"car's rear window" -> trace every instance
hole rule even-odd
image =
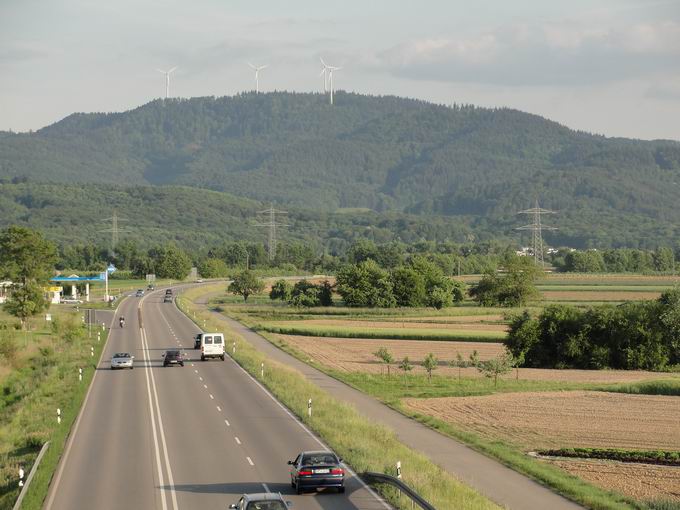
[[[214,339],[214,344],[222,344],[222,337],[220,336],[215,336]]]
[[[213,337],[211,336],[208,336],[204,337],[204,343],[207,344],[212,344],[213,342]]]
[[[320,465],[331,464],[337,464],[337,460],[335,456],[331,454],[311,454],[303,457],[302,464],[306,466]]]
[[[247,507],[247,510],[287,510],[283,502],[279,501],[263,501],[261,502],[250,502]]]

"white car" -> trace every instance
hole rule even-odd
[[[121,368],[126,368],[133,369],[133,364],[134,356],[127,352],[123,352],[114,354],[111,359],[111,364],[110,368],[113,370]]]
[[[225,344],[224,335],[221,333],[199,333],[195,339],[195,347],[201,349],[201,361],[204,361],[209,358],[219,358],[224,361],[225,357]]]

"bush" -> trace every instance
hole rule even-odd
[[[14,332],[10,330],[0,330],[0,356],[6,361],[8,365],[13,366],[16,361],[18,351],[18,347]]]

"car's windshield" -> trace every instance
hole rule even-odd
[[[250,502],[246,508],[249,510],[287,510],[285,504],[280,501],[262,501],[260,502]]]
[[[313,454],[311,455],[307,455],[303,457],[302,464],[306,466],[320,465],[331,464],[337,464],[337,461],[334,455],[330,454]]]
[[[114,356],[114,358],[129,358],[130,356],[130,354],[128,353],[116,353]]]

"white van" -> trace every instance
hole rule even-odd
[[[224,335],[221,333],[201,333],[196,336],[196,343],[198,347],[200,341],[201,361],[203,361],[208,358],[219,358],[224,361],[225,357],[225,344]]]

